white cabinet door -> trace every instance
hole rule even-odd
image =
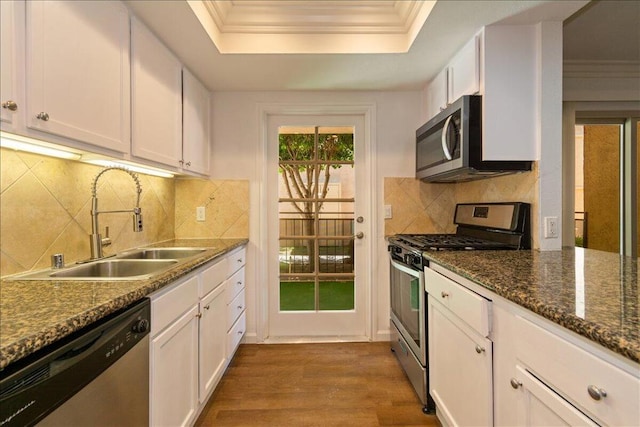
[[[182,138],[183,144],[183,161],[182,165],[183,169],[203,174],[209,174],[209,151],[210,137],[209,128],[210,106],[210,97],[209,92],[187,69],[183,68],[183,134]]]
[[[150,374],[151,388],[150,407],[151,426],[181,426],[188,425],[192,422],[198,407],[198,306],[196,305],[178,319],[152,340],[151,347]]]
[[[451,311],[429,294],[428,300],[429,354],[429,375],[430,393],[436,404],[440,416],[444,418],[445,423],[451,426],[493,426],[492,371],[492,345],[491,341],[479,335],[458,318]]]
[[[566,426],[598,426],[594,422],[535,377],[523,368],[518,365],[516,369],[517,373],[516,378],[513,379],[514,385],[518,387],[520,395],[517,407],[518,417],[518,425],[527,427]]]
[[[478,93],[480,88],[479,35],[469,41],[454,57],[450,63],[448,76],[449,84],[449,94],[448,96],[449,102],[453,102],[464,95],[472,95]]]
[[[199,341],[200,345],[199,350],[199,403],[203,404],[217,383],[224,372],[227,362],[225,349],[227,332],[226,321],[226,302],[224,293],[225,289],[225,285],[221,284],[203,298],[200,303],[200,311],[201,315],[200,322]]]
[[[182,67],[176,57],[139,21],[132,16],[131,23],[132,53],[132,155],[173,167],[178,167],[182,158]]]
[[[427,120],[429,120],[447,106],[448,98],[448,82],[447,78],[448,69],[444,68],[428,85],[426,90],[427,104]]]
[[[18,109],[24,108],[24,103],[18,98],[16,77],[18,76],[18,58],[17,41],[18,21],[17,8],[24,8],[24,4],[14,1],[0,1],[0,8],[0,102],[2,106],[0,110],[0,120],[3,124],[3,129],[8,130],[14,130],[16,123],[18,113]]]
[[[27,127],[102,147],[127,154],[130,148],[130,103],[129,18],[127,8],[119,1],[28,1],[26,5],[27,30],[26,55]]]

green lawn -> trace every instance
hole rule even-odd
[[[320,310],[354,310],[354,281],[324,281],[320,283]],[[306,310],[314,310],[314,282],[298,282],[282,281],[280,284],[280,309],[283,311]]]

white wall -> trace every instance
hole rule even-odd
[[[375,120],[370,131],[375,141],[375,152],[371,153],[374,172],[375,191],[372,192],[377,218],[372,238],[375,242],[371,289],[372,311],[371,339],[376,340],[387,340],[389,331],[389,272],[387,260],[386,243],[384,239],[383,190],[384,177],[411,177],[415,176],[414,163],[415,131],[420,125],[424,110],[421,106],[421,95],[420,91],[410,92],[292,92],[213,92],[212,97],[212,139],[211,178],[216,179],[247,179],[250,183],[250,240],[247,259],[247,342],[260,342],[263,338],[266,307],[266,301],[259,307],[260,297],[266,291],[267,283],[258,275],[266,260],[266,254],[261,252],[259,226],[263,211],[261,199],[261,176],[263,132],[260,111],[265,105],[364,105],[373,105],[375,109]]]

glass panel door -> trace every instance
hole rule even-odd
[[[352,127],[280,127],[279,132],[279,259],[280,266],[279,311],[292,311],[355,310],[354,264],[354,193],[355,183],[354,160],[354,131]]]

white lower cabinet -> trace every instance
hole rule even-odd
[[[594,426],[598,425],[590,419],[524,368],[520,366],[516,366],[516,375],[512,387],[517,388],[521,388],[521,395],[516,405],[517,421],[517,425],[524,426]]]
[[[164,288],[151,295],[150,399],[150,426],[185,426],[192,425],[221,378],[244,334],[245,329],[244,296],[244,277],[242,273],[242,291],[230,299],[226,293],[237,285],[239,273],[244,271],[244,249],[239,249],[194,271],[190,276]],[[244,307],[229,330],[230,303]],[[242,254],[242,264],[237,263],[238,254]],[[235,337],[231,343],[229,336]],[[230,267],[231,259],[235,263]]]
[[[425,285],[428,293],[429,365],[430,392],[437,406],[437,414],[444,426],[525,426],[529,427],[566,426],[640,426],[640,365],[611,352],[604,348],[438,265],[432,264],[425,271]]]
[[[150,378],[151,426],[178,426],[189,425],[193,420],[197,411],[198,377],[198,309],[197,304],[189,310],[157,336],[153,338],[151,343]]]
[[[428,294],[429,374],[429,391],[436,404],[438,415],[447,426],[488,426],[493,424],[492,372],[492,342],[476,328],[471,326],[488,325],[488,307],[489,301],[433,271],[425,269],[425,282]],[[486,319],[481,320],[475,316],[468,317],[470,313],[485,313]],[[471,324],[462,319],[466,317],[470,320]]]
[[[201,316],[200,321],[199,341],[200,345],[199,350],[200,375],[199,394],[199,402],[203,405],[213,389],[221,377],[227,364],[227,355],[225,346],[226,336],[226,314],[225,289],[221,284],[201,300],[200,307]]]

